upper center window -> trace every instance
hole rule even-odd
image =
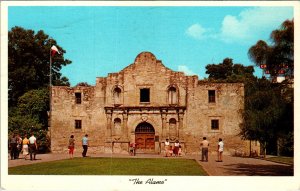
[[[81,104],[81,93],[75,93],[75,100],[76,104]]]
[[[142,88],[144,89],[140,89],[140,102],[150,102],[150,89],[148,88]]]
[[[209,101],[208,99],[209,103],[215,103],[216,101],[215,96],[216,98],[215,94],[215,90],[210,90],[208,91],[208,95]]]

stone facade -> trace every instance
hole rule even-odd
[[[111,73],[106,77],[97,77],[95,86],[80,86],[72,87],[56,86],[52,87],[51,112],[51,146],[52,152],[63,152],[67,150],[68,139],[71,134],[75,135],[77,149],[81,150],[81,139],[85,134],[89,134],[90,145],[89,152],[98,153],[128,153],[130,142],[137,142],[137,152],[144,153],[164,153],[164,139],[169,138],[173,144],[177,139],[181,142],[183,153],[194,154],[199,153],[199,146],[203,136],[207,137],[211,144],[211,152],[216,151],[218,138],[223,138],[225,145],[225,154],[233,153],[239,150],[245,150],[248,144],[239,138],[239,126],[242,122],[241,114],[244,104],[244,85],[240,83],[210,83],[206,81],[199,81],[197,76],[185,76],[183,72],[172,71],[166,67],[151,52],[143,52],[138,55],[133,63],[117,73]]]

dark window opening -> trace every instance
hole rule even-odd
[[[211,120],[211,129],[214,130],[219,130],[219,120]]]
[[[81,129],[82,127],[82,121],[80,120],[75,120],[75,129]]]
[[[142,89],[140,89],[140,102],[150,102],[150,89],[146,88]]]
[[[81,104],[81,93],[75,93],[75,98],[76,104]]]
[[[208,91],[209,103],[215,103],[215,90],[210,90]]]

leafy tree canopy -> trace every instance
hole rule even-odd
[[[222,63],[216,64],[208,64],[206,67],[206,74],[209,74],[209,80],[221,81],[232,82],[241,82],[245,81],[246,78],[254,78],[253,74],[254,70],[253,66],[244,66],[241,64],[235,64],[233,63],[233,59],[229,58],[225,58]]]
[[[77,86],[81,86],[90,87],[91,85],[86,82],[81,82],[76,85]]]
[[[9,105],[11,106],[16,105],[19,97],[29,90],[36,89],[49,86],[50,62],[50,49],[52,45],[58,46],[57,47],[61,53],[52,58],[52,85],[69,85],[68,79],[62,76],[60,72],[63,66],[70,64],[70,60],[64,58],[64,53],[66,52],[63,48],[59,46],[55,40],[51,38],[41,30],[36,33],[32,30],[27,30],[21,27],[16,26],[8,32],[8,77],[9,99]]]
[[[294,20],[287,20],[282,23],[280,28],[275,30],[271,32],[270,38],[272,42],[269,46],[264,40],[260,40],[254,45],[249,49],[248,54],[250,59],[258,66],[269,72],[272,77],[275,77],[280,74],[283,75],[293,77],[294,71]]]

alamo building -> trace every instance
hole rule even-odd
[[[182,72],[173,71],[167,67],[150,52],[142,52],[135,58],[134,62],[117,73],[109,73],[107,77],[96,77],[96,86],[77,86],[73,87],[61,86],[52,86],[51,111],[50,121],[51,148],[52,152],[57,153],[66,152],[70,135],[74,134],[76,142],[74,147],[81,153],[81,139],[85,134],[89,134],[89,153],[121,153],[125,154],[129,152],[129,143],[136,142],[136,153],[145,153],[160,154],[164,153],[164,141],[168,138],[172,146],[177,139],[181,143],[183,154],[197,154],[201,151],[199,145],[205,135],[210,143],[210,152],[214,153],[217,149],[218,138],[222,138],[224,142],[224,154],[231,154],[239,150],[249,152],[249,143],[238,136],[240,125],[243,121],[241,113],[244,107],[244,85],[240,83],[214,83],[198,80],[198,76],[187,76]]]

